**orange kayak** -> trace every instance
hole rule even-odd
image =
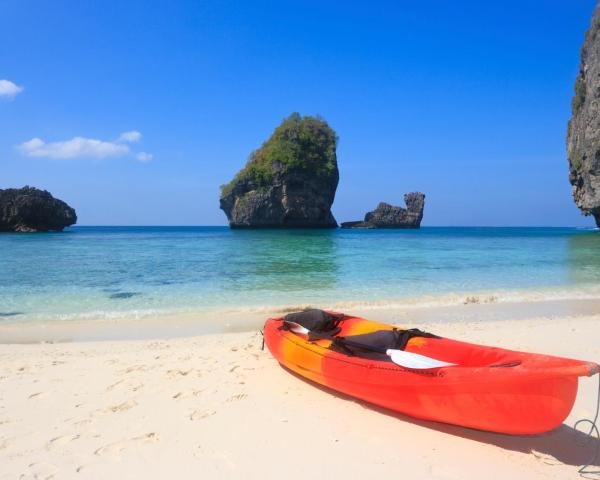
[[[439,337],[415,336],[409,339],[403,350],[452,364],[436,368],[416,369],[407,368],[392,362],[386,355],[370,358],[332,347],[335,342],[327,338],[309,338],[308,334],[295,332],[287,328],[284,318],[266,320],[264,331],[265,342],[273,356],[285,367],[308,379],[348,395],[413,417],[483,430],[511,434],[535,434],[548,431],[560,425],[571,411],[577,394],[579,376],[591,376],[599,372],[600,368],[596,363],[477,345]],[[336,338],[346,338],[386,330],[396,330],[393,326],[355,317],[345,317],[337,323]]]

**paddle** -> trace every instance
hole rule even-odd
[[[415,369],[428,369],[444,367],[456,365],[456,364],[442,361],[418,354],[401,350],[392,349],[388,349],[384,352],[367,346],[345,340],[349,344],[361,348],[387,354],[395,364],[406,368]],[[310,331],[301,325],[294,322],[285,321],[291,332],[307,335],[311,333]]]
[[[418,354],[410,352],[399,350],[387,349],[386,354],[390,356],[393,362],[401,366],[412,369],[427,369],[444,367],[457,365],[455,364],[442,361]]]

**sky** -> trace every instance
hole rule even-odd
[[[402,205],[404,192],[419,190],[427,194],[423,225],[461,226],[594,226],[591,217],[583,217],[572,201],[566,156],[565,137],[581,42],[595,4],[594,0],[504,0],[500,2],[430,0],[360,1],[154,1],[0,0],[0,188],[30,185],[48,190],[77,209],[80,225],[226,225],[226,217],[219,207],[219,185],[227,183],[282,120],[293,111],[324,117],[339,135],[338,158],[340,181],[332,211],[339,222],[359,219],[381,201]]]

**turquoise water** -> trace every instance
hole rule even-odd
[[[155,314],[247,308],[343,304],[347,302],[390,302],[477,292],[561,292],[568,296],[600,285],[600,236],[597,232],[560,228],[425,228],[418,230],[276,230],[255,231],[231,230],[225,227],[76,227],[59,234],[0,234],[0,323],[34,320],[108,318],[126,315],[142,316]]]

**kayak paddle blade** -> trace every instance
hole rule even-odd
[[[385,353],[390,356],[393,362],[403,367],[413,369],[428,369],[452,366],[457,364],[445,362],[414,353],[400,350],[388,349]]]

